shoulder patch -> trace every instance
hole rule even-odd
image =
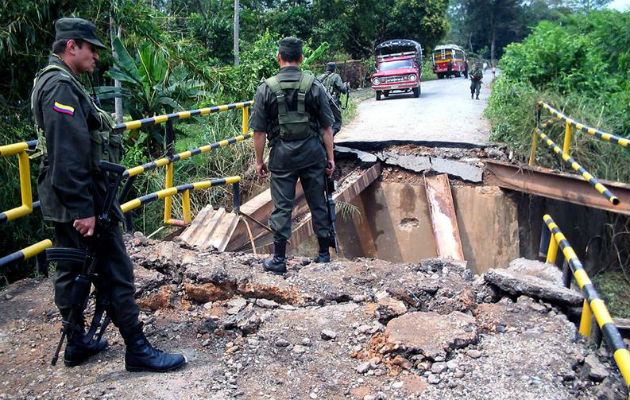
[[[74,107],[62,104],[63,103],[55,102],[53,108],[55,111],[73,116],[74,114]]]

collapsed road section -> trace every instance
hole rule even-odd
[[[172,242],[155,242],[138,235],[127,238],[128,250],[135,264],[137,296],[146,330],[158,347],[182,351],[190,362],[185,369],[169,374],[133,374],[124,371],[124,345],[117,332],[108,332],[111,347],[80,369],[49,366],[60,319],[52,300],[52,288],[48,280],[27,280],[11,285],[0,300],[0,399],[94,399],[99,398],[132,399],[441,399],[623,399],[625,389],[605,350],[592,351],[581,341],[575,342],[575,326],[566,315],[582,301],[578,293],[562,287],[557,269],[541,263],[517,259],[506,269],[475,275],[460,263],[436,258],[401,264],[365,259],[314,264],[301,257],[291,257],[285,277],[263,272],[260,258],[244,253],[197,252]]]

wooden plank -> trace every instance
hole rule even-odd
[[[447,173],[429,177],[425,177],[425,185],[427,197],[429,204],[432,226],[439,258],[450,258],[455,260],[464,261],[464,258],[454,205]]]

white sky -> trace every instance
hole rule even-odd
[[[624,11],[628,11],[630,8],[630,0],[614,0],[610,3],[609,3],[607,7],[610,8],[617,10]]]

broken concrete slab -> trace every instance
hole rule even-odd
[[[336,145],[334,151],[335,149],[335,158],[343,159],[344,158],[357,159],[361,162],[362,166],[371,165],[377,162],[378,158],[373,154],[356,149],[350,148],[351,147],[340,146]]]
[[[482,182],[483,169],[471,165],[466,163],[442,158],[411,155],[404,155],[386,151],[377,153],[378,158],[386,164],[398,166],[415,172],[434,171],[438,173],[445,173],[453,177],[474,183],[478,183]]]
[[[508,269],[490,269],[484,276],[485,281],[514,296],[525,295],[537,299],[564,306],[577,306],[582,303],[583,297],[579,292],[555,284],[545,279]]]
[[[163,274],[159,272],[154,270],[150,270],[140,266],[136,266],[134,269],[134,280],[136,289],[135,296],[137,297],[141,296],[146,293],[163,285],[167,282],[167,277]]]
[[[553,283],[559,286],[563,286],[562,272],[556,265],[544,263],[536,260],[531,260],[523,258],[518,258],[511,261],[508,268],[510,270],[521,274],[540,278]]]
[[[421,353],[425,358],[435,359],[440,356],[444,357],[449,349],[461,348],[477,342],[478,334],[474,317],[460,312],[453,312],[447,315],[442,315],[435,312],[413,312],[393,319],[388,323],[384,334],[388,345],[416,354]]]

